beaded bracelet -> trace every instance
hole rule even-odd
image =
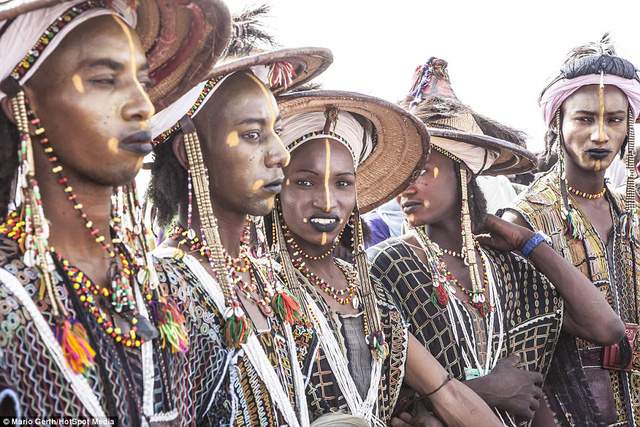
[[[446,384],[454,378],[453,374],[449,373],[443,383],[434,390],[433,391],[426,394],[417,398],[417,400],[422,400],[436,393],[442,389]]]

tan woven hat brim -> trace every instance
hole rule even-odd
[[[475,134],[452,130],[427,127],[431,135],[463,142],[485,148],[499,154],[498,157],[491,167],[481,173],[481,175],[497,175],[518,174],[527,172],[536,168],[538,163],[535,154],[526,149],[515,144],[486,135]]]
[[[321,91],[298,92],[283,95],[276,98],[283,118],[300,113],[325,110],[327,105],[335,105],[341,110],[359,115],[370,121],[373,126],[374,151],[358,166],[356,181],[358,204],[361,212],[367,212],[395,197],[414,181],[426,163],[429,152],[429,134],[423,123],[410,113],[398,106],[382,99],[357,93],[341,91]]]
[[[140,37],[150,63],[151,76],[156,80],[148,95],[158,110],[165,108],[206,78],[209,70],[213,67],[225,49],[231,34],[231,20],[228,8],[222,0],[193,0],[185,4],[178,2],[160,2],[156,0],[140,0],[137,8],[138,16],[136,31]],[[200,37],[195,37],[194,32],[201,32]]]
[[[302,85],[316,77],[326,70],[330,66],[333,61],[333,57],[332,53],[329,49],[313,47],[305,47],[303,48],[287,48],[258,54],[231,60],[227,62],[216,65],[209,74],[210,77],[216,77],[230,74],[237,71],[245,70],[251,67],[259,65],[267,65],[276,62],[290,62],[294,68],[296,76],[286,90],[290,91]],[[282,93],[286,89],[283,87],[272,88],[274,94]]]

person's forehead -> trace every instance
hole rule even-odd
[[[335,163],[336,166],[344,167],[344,165],[349,165],[353,166],[353,162],[350,151],[341,143],[331,138],[318,138],[306,142],[291,152],[292,160],[293,163],[297,158],[297,163],[304,164],[312,164],[316,163],[321,164],[326,168],[326,156],[329,155],[331,163]]]
[[[62,42],[56,51],[52,53],[51,57],[57,57],[65,61],[73,61],[78,64],[86,65],[100,59],[111,58],[120,62],[125,61],[130,61],[132,57],[139,63],[147,63],[137,34],[117,17],[113,15],[104,15],[89,20],[83,23],[69,33]]]
[[[588,85],[580,88],[572,94],[562,103],[565,108],[575,109],[579,109],[584,106],[592,106],[594,103],[599,105],[600,99],[600,87],[597,85]],[[621,89],[614,85],[604,85],[602,93],[604,97],[605,106],[622,106],[628,104],[628,99]]]

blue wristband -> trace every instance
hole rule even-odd
[[[530,254],[542,241],[550,245],[552,244],[550,237],[545,233],[539,230],[532,238],[528,240],[521,250],[522,254],[528,259]]]

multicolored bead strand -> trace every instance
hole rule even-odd
[[[603,197],[607,190],[606,186],[598,193],[594,194],[586,193],[575,189],[569,185],[567,184],[566,189],[571,193],[579,197],[585,198],[588,199],[598,199]]]

